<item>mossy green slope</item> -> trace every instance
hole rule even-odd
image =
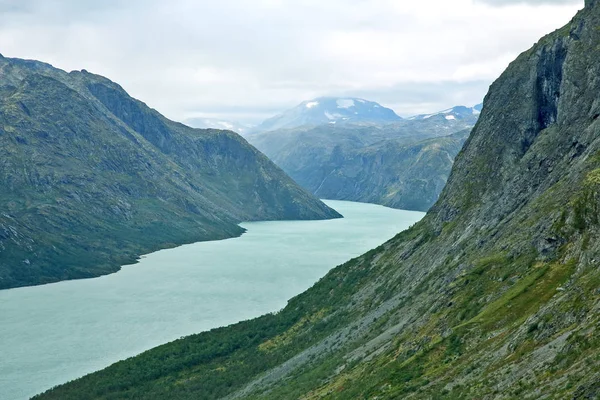
[[[128,95],[122,88],[109,80],[83,71],[67,73],[40,62],[0,58],[0,256],[0,289],[52,282],[65,279],[86,278],[117,271],[122,264],[135,262],[138,255],[162,248],[190,242],[231,237],[243,233],[237,223],[248,220],[329,218],[339,215],[299,187],[266,158],[233,132],[192,129],[169,120]]]
[[[131,398],[226,399],[515,399],[592,399],[600,397],[600,177],[600,5],[592,1],[565,27],[549,35],[519,57],[491,87],[481,117],[459,156],[439,201],[421,222],[380,247],[331,271],[311,289],[292,300],[281,312],[170,343],[50,391],[40,399]]]

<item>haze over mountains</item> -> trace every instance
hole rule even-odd
[[[253,126],[233,121],[228,121],[221,119],[213,118],[209,118],[197,117],[195,118],[190,118],[185,120],[184,123],[189,126],[194,128],[203,129],[215,129],[228,130],[233,131],[241,135],[244,135],[250,132]]]
[[[188,118],[183,122],[195,128],[205,129],[209,128],[231,130],[245,136],[252,134],[273,130],[293,129],[303,127],[312,127],[325,124],[352,125],[389,125],[404,119],[391,110],[376,102],[350,97],[333,97],[329,96],[306,100],[299,105],[270,118],[257,125],[242,123],[225,119],[202,117]],[[475,121],[481,110],[483,104],[479,104],[473,107],[458,106],[435,113],[415,115],[405,118],[409,120],[418,120],[443,117],[449,120],[455,119],[471,121]]]
[[[383,109],[378,103],[340,98],[327,98],[328,102],[319,107],[320,99],[303,102],[300,106],[286,112],[281,115],[300,115],[304,117],[288,122],[292,126],[302,120],[302,126],[254,133],[246,136],[247,140],[265,154],[302,186],[320,198],[370,202],[403,209],[425,211],[436,201],[446,181],[456,155],[460,150],[470,130],[476,123],[481,105],[470,108],[460,106],[437,113],[404,119],[396,116],[394,123],[387,118],[374,118],[372,111]],[[354,117],[343,117],[339,120],[322,123],[324,114],[329,112],[322,107],[349,103],[366,106],[344,108]],[[318,112],[306,111],[319,108]]]
[[[227,131],[193,129],[167,119],[141,102],[132,98],[118,85],[105,78],[82,71],[65,72],[40,62],[0,57],[0,187],[0,289],[53,282],[66,279],[87,278],[117,271],[121,265],[134,262],[139,255],[162,248],[203,240],[221,239],[239,235],[244,231],[237,224],[242,221],[284,219],[316,219],[340,217],[337,213],[298,186],[282,171],[235,133]]]
[[[372,123],[373,124],[384,124],[402,120],[393,110],[384,107],[377,103],[363,99],[348,97],[321,97],[315,99],[303,102],[297,106],[271,118],[266,120],[253,129],[254,132],[262,132],[283,129],[290,129],[305,126],[314,126],[324,124]]]
[[[542,38],[533,48],[521,54],[491,86],[478,122],[456,160],[447,185],[435,205],[422,221],[383,245],[335,269],[306,292],[290,300],[284,311],[175,341],[48,392],[40,399],[118,398],[173,399],[205,398],[315,399],[400,398],[426,399],[519,398],[592,399],[600,396],[600,295],[598,290],[600,279],[600,205],[600,46],[600,2],[587,0],[585,8],[566,26]]]
[[[414,116],[407,118],[410,120],[420,120],[432,118],[437,118],[442,117],[448,120],[463,119],[471,120],[474,116],[478,116],[481,112],[483,104],[479,104],[472,107],[456,106],[446,110],[431,114],[423,114]]]

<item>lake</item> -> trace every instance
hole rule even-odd
[[[248,231],[239,238],[186,245],[143,256],[138,264],[126,266],[118,273],[87,280],[66,281],[47,285],[0,291],[0,400],[22,400],[55,386],[107,366],[117,361],[178,338],[279,310],[285,306],[288,299],[306,290],[332,268],[383,243],[422,218],[425,213],[397,210],[370,204],[336,201],[324,201],[343,215],[344,219],[321,221],[254,222],[240,224]]]

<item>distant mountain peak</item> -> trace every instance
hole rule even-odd
[[[313,126],[325,124],[354,123],[390,123],[398,121],[402,119],[392,110],[374,102],[359,98],[351,97],[320,97],[314,99],[308,100],[301,103],[297,106],[267,120],[258,126],[255,131],[269,131],[279,129],[291,129],[303,126]]]
[[[477,118],[481,112],[483,106],[482,104],[478,104],[472,107],[461,106],[457,106],[437,112],[429,114],[416,115],[408,118],[410,120],[419,120],[428,119],[434,117],[440,118],[444,118],[447,120],[461,120],[474,117]]]

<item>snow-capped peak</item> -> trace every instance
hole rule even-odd
[[[449,121],[454,120],[465,120],[472,121],[474,123],[478,117],[481,111],[482,106],[483,105],[479,104],[473,107],[458,106],[443,110],[435,113],[429,114],[423,114],[410,117],[407,119],[414,120],[424,120],[429,119],[434,117],[438,117],[443,118]]]
[[[290,129],[302,126],[311,125],[313,126],[335,122],[339,124],[344,123],[360,123],[385,124],[395,122],[402,119],[392,110],[384,107],[376,103],[363,99],[348,97],[320,97],[315,99],[304,101],[297,106],[265,121],[256,128],[255,132],[262,131],[270,131],[280,129]]]

